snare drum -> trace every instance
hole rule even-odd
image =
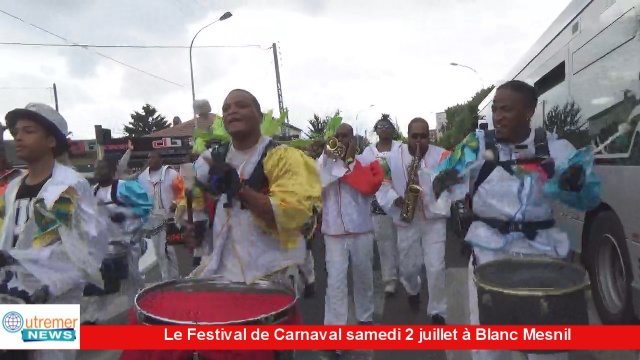
[[[92,284],[87,285],[84,290],[84,296],[101,296],[114,294],[119,292],[121,288],[121,283],[129,277],[129,258],[130,248],[128,244],[118,241],[111,241],[108,245],[108,251],[106,257],[104,258],[100,269],[104,283],[104,289],[100,289],[96,286]]]
[[[483,325],[589,325],[585,290],[589,285],[586,279],[586,270],[578,265],[557,260],[536,258],[511,258],[489,262],[476,267],[474,280],[477,288],[478,296],[479,322]],[[529,353],[552,353],[565,351],[523,351]]]
[[[292,320],[296,315],[297,296],[294,287],[285,281],[269,280],[260,280],[250,285],[227,281],[218,276],[209,278],[195,279],[190,278],[166,281],[149,287],[141,291],[135,298],[135,310],[139,323],[150,325],[250,325],[281,324]]]

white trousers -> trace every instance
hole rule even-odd
[[[310,284],[315,282],[314,259],[311,250],[308,250],[303,264],[299,265],[299,268],[302,273],[304,280],[306,284]]]
[[[161,275],[163,281],[172,280],[179,278],[179,273],[178,262],[175,250],[173,246],[166,246],[166,231],[164,230],[151,237],[154,249]]]
[[[349,299],[348,292],[348,273],[349,259],[351,259],[353,281],[353,291],[356,319],[360,322],[372,322],[374,309],[373,288],[373,232],[368,233],[334,236],[324,235],[326,255],[326,264],[328,275],[325,302],[325,325],[346,325],[348,320]]]
[[[374,233],[378,249],[380,259],[382,278],[384,282],[393,281],[398,279],[398,254],[397,231],[394,223],[392,217],[385,215],[380,215],[374,214],[372,216],[374,227]]]
[[[474,277],[473,256],[469,264],[468,288],[469,288],[470,324],[473,325],[479,325],[479,314],[477,290],[474,281]],[[472,360],[512,360],[512,351],[488,350],[471,350]],[[474,252],[477,264],[478,265],[492,261],[516,256],[505,252],[480,249],[474,246]],[[528,354],[528,360],[568,360],[569,357],[567,352],[562,353],[550,354]]]
[[[398,247],[400,259],[400,277],[403,285],[409,295],[415,295],[419,293],[421,288],[420,272],[423,264],[425,265],[428,285],[429,300],[427,310],[428,315],[440,315],[446,318],[447,307],[445,285],[445,256],[446,234],[446,219],[426,220],[416,220],[407,226],[398,226]]]

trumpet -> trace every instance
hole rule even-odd
[[[346,147],[338,141],[338,139],[334,137],[331,137],[327,142],[326,149],[334,156],[334,160],[343,158],[346,153]]]

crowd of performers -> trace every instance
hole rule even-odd
[[[550,194],[576,207],[581,198],[599,198],[595,187],[588,186],[593,176],[588,163],[571,164],[577,152],[567,141],[530,127],[537,102],[536,89],[525,83],[513,80],[498,87],[493,103],[494,132],[477,130],[451,152],[429,143],[429,124],[420,117],[409,122],[406,143],[392,140],[397,129],[386,117],[374,125],[380,141],[359,152],[351,125],[328,126],[327,142],[314,143],[303,151],[274,141],[261,131],[262,110],[256,97],[244,90],[231,90],[222,106],[224,128],[231,140],[184,160],[192,166],[195,186],[190,186],[188,201],[185,175],[163,164],[158,153],[150,153],[146,170],[131,175],[127,169],[129,152],[117,165],[99,160],[95,170],[98,183],[94,188],[63,160],[67,147],[68,124],[58,112],[46,105],[33,103],[7,113],[6,124],[15,140],[17,156],[27,163],[27,170],[3,175],[2,232],[0,239],[0,292],[30,303],[81,304],[84,322],[103,322],[116,297],[126,296],[129,306],[145,282],[137,263],[148,247],[143,238],[149,238],[164,280],[179,279],[177,259],[173,246],[167,246],[167,228],[180,227],[194,256],[192,277],[222,276],[229,281],[250,284],[260,279],[289,274],[308,286],[300,286],[300,295],[313,295],[313,260],[308,243],[323,234],[328,276],[325,303],[325,325],[347,324],[349,304],[347,273],[351,264],[356,318],[359,324],[373,324],[374,302],[373,286],[374,238],[378,245],[385,293],[393,295],[399,282],[405,289],[413,312],[419,310],[421,288],[426,280],[429,294],[427,312],[435,326],[447,323],[445,264],[446,226],[453,202],[470,196],[474,216],[464,240],[473,246],[469,283],[470,324],[478,324],[478,305],[472,276],[475,266],[497,259],[527,255],[563,258],[569,252],[569,238],[553,224]],[[12,351],[11,360],[25,355],[33,359],[74,359],[75,351],[41,351],[21,354]],[[128,275],[107,270],[109,255],[120,248],[127,253]],[[507,359],[509,352],[473,351],[473,359]],[[551,355],[530,355],[531,358],[567,359],[567,353]],[[421,276],[422,265],[426,267],[426,279]],[[119,280],[116,292],[109,290]]]

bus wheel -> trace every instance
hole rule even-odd
[[[593,222],[589,236],[588,253],[587,255],[592,295],[596,309],[603,324],[628,324],[634,322],[634,317],[631,290],[632,272],[629,262],[629,255],[622,225],[619,219],[613,212],[606,211],[597,215]]]

